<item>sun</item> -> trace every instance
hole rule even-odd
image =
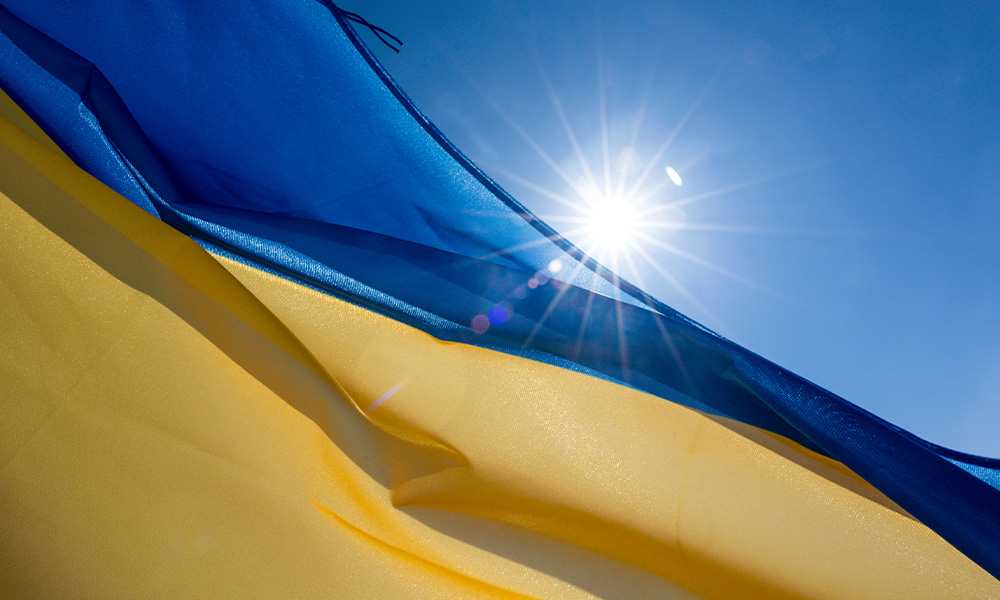
[[[642,214],[635,202],[613,196],[600,195],[590,199],[580,207],[583,222],[581,245],[594,254],[599,260],[610,259],[614,261],[629,249],[635,243],[642,228]]]

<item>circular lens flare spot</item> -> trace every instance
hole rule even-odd
[[[510,317],[510,310],[501,304],[496,304],[490,311],[488,317],[490,324],[496,326],[502,325],[508,321]]]
[[[473,331],[478,334],[482,334],[487,332],[490,326],[490,320],[488,316],[483,314],[477,314],[471,321],[470,326]]]

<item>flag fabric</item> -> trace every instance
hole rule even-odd
[[[434,598],[1000,598],[1000,463],[931,445],[715,334],[604,270],[517,203],[453,147],[396,86],[333,3],[299,0],[46,3],[2,0],[0,9],[0,358],[0,596],[16,598],[119,597]]]

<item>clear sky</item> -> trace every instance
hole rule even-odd
[[[341,0],[341,4],[401,38],[406,45],[398,56],[365,31],[362,35],[417,106],[465,153],[523,204],[663,301],[740,344],[935,443],[978,454],[1000,456],[1000,116],[1000,2],[671,2],[656,0],[582,0],[571,2],[436,0]],[[595,245],[583,207],[608,198],[622,204],[628,197],[642,205],[641,233],[616,252]]]

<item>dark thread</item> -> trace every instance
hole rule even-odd
[[[372,24],[358,14],[341,9],[329,0],[319,0],[333,12],[348,20],[368,28],[387,46],[395,52],[399,53],[403,43],[400,39],[382,28]],[[389,39],[395,42],[400,47],[396,47]]]

